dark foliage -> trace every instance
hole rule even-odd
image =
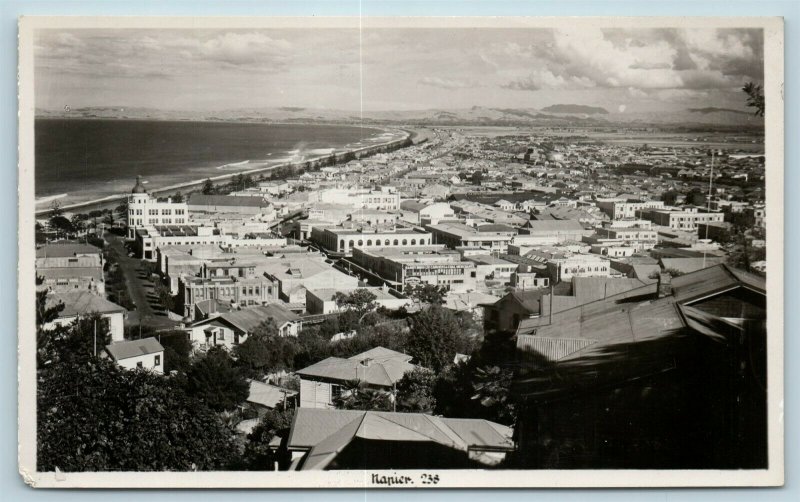
[[[225,350],[218,348],[212,348],[204,355],[196,359],[187,372],[187,393],[203,401],[214,411],[232,410],[245,401],[249,392],[249,387],[242,373]]]

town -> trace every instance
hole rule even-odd
[[[144,179],[134,179],[124,201],[86,212],[54,206],[36,221],[36,263],[40,425],[38,441],[40,470],[101,470],[110,465],[129,470],[218,470],[688,468],[749,468],[766,466],[766,227],[763,134],[722,131],[599,131],[589,128],[410,126],[407,147],[366,155],[345,155],[327,165],[297,164],[170,194],[151,194]],[[115,431],[81,430],[76,409],[111,414],[110,399],[123,411]],[[137,436],[157,435],[149,447],[138,447]],[[76,429],[74,439],[56,438],[66,431],[64,423]],[[129,444],[125,455],[103,444]]]

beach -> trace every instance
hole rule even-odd
[[[407,130],[392,128],[382,128],[380,134],[348,144],[342,147],[308,148],[301,147],[283,152],[277,152],[273,158],[255,161],[248,160],[228,163],[202,170],[206,175],[189,180],[172,183],[153,183],[145,181],[149,193],[155,196],[170,196],[179,191],[185,193],[198,188],[208,179],[216,183],[224,182],[238,175],[261,175],[278,169],[303,167],[309,163],[313,165],[325,164],[330,161],[331,157],[351,153],[357,158],[362,158],[394,146],[398,146],[409,138],[413,133]],[[51,205],[56,200],[64,211],[88,211],[115,207],[127,196],[134,181],[132,176],[117,193],[79,200],[73,195],[67,193],[41,196],[36,198],[36,215],[42,215],[51,210]]]

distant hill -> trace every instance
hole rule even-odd
[[[508,108],[495,108],[479,106],[455,109],[397,110],[364,111],[363,116],[351,110],[321,109],[287,106],[268,108],[251,108],[204,111],[167,110],[127,107],[93,107],[51,110],[37,109],[36,116],[40,118],[86,118],[207,121],[241,121],[271,123],[334,123],[372,125],[467,126],[558,127],[659,126],[713,126],[762,128],[764,123],[763,119],[745,111],[710,107],[647,112],[626,111],[622,112],[608,111],[604,108],[582,105],[560,104],[539,109],[530,107]]]
[[[703,108],[690,108],[686,110],[693,113],[707,114],[717,112],[725,112],[729,113],[738,114],[751,115],[751,113],[743,111],[726,108],[708,107]]]
[[[573,114],[586,114],[590,115],[595,114],[608,114],[608,111],[604,108],[584,105],[568,104],[556,104],[541,109],[541,111],[550,113]]]

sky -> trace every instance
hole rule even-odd
[[[681,108],[719,107],[746,110],[740,88],[747,81],[763,82],[763,35],[760,29],[581,29],[521,28],[407,28],[331,29],[188,30],[105,29],[38,30],[35,37],[35,107],[53,110],[91,106],[119,106],[198,111],[263,108],[289,106],[326,109],[374,111],[470,108],[474,106],[540,109],[553,104],[578,104],[603,107],[612,112],[655,112]]]

